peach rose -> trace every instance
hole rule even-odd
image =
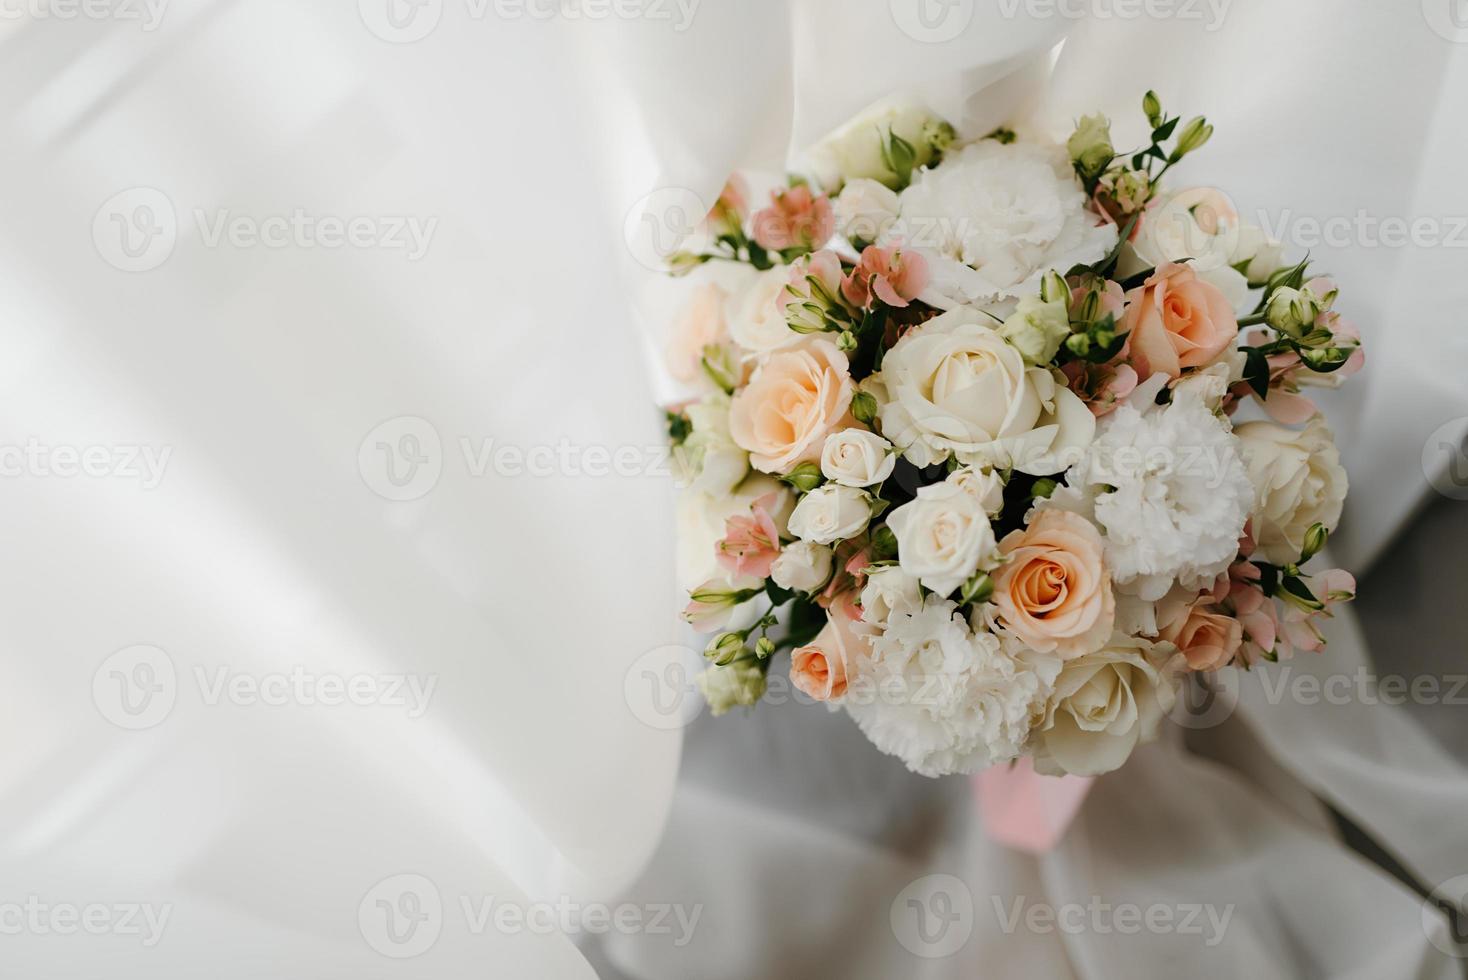
[[[1243,643],[1243,627],[1239,620],[1227,614],[1206,597],[1201,601],[1190,605],[1160,630],[1159,639],[1171,643],[1182,652],[1190,669],[1197,671],[1217,669],[1233,661]]]
[[[817,701],[829,701],[841,698],[847,690],[847,665],[857,653],[857,645],[865,642],[870,632],[864,625],[844,616],[829,616],[826,626],[811,644],[796,649],[792,655],[790,674],[793,687]]]
[[[765,473],[787,473],[801,462],[819,460],[825,439],[831,432],[848,424],[848,412],[855,389],[849,374],[847,357],[830,341],[814,338],[772,355],[755,373],[748,386],[732,398],[729,425],[735,443],[750,453],[752,466]]]
[[[1206,366],[1226,350],[1238,336],[1237,318],[1225,295],[1215,286],[1199,278],[1189,265],[1168,263],[1158,267],[1145,283],[1127,293],[1128,305],[1122,324],[1128,334],[1123,356],[1132,364],[1141,381],[1159,372],[1176,379],[1185,368]]]
[[[1045,653],[1056,652],[1066,661],[1096,651],[1111,635],[1115,617],[1115,603],[1108,572],[1102,563],[1103,541],[1097,529],[1081,516],[1060,510],[1038,511],[1028,528],[1011,532],[998,544],[1005,561],[994,574],[994,601],[1002,624],[1030,648]]]
[[[700,379],[702,360],[706,346],[722,343],[728,337],[725,310],[728,294],[718,283],[706,282],[697,287],[678,318],[667,352],[667,363],[670,373],[677,381],[688,384]]]

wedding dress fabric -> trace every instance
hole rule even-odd
[[[1023,110],[1064,118],[1099,106],[1121,117],[1150,85],[1177,111],[1206,111],[1219,127],[1205,166],[1250,206],[1468,214],[1457,180],[1464,58],[1415,12],[1236,2],[1217,33],[1183,21],[1078,22],[1003,5],[958,4],[966,29],[940,42],[894,3],[704,0],[684,30],[668,20],[514,15],[512,5],[173,0],[154,31],[128,21],[29,15],[0,25],[0,139],[8,184],[0,200],[0,431],[4,445],[170,451],[156,487],[127,476],[64,477],[34,465],[1,481],[4,761],[0,763],[0,973],[31,977],[450,977],[1109,976],[1452,977],[1440,915],[1336,841],[1307,787],[1351,814],[1429,884],[1468,872],[1468,850],[1454,825],[1468,798],[1463,772],[1388,710],[1356,705],[1313,713],[1246,680],[1237,712],[1186,747],[1177,731],[1098,784],[1061,848],[1038,861],[990,845],[975,819],[965,780],[923,781],[874,751],[844,719],[793,704],[681,728],[646,682],[681,680],[692,638],[674,630],[670,488],[651,451],[660,438],[639,330],[656,335],[634,225],[650,191],[673,188],[708,201],[733,167],[771,168],[883,95],[919,96],[972,131]],[[1449,250],[1345,250],[1329,255],[1373,352],[1364,401],[1332,404],[1356,483],[1338,560],[1359,571],[1420,498],[1424,434],[1460,415],[1465,350],[1446,316],[1466,299]],[[255,222],[299,210],[316,216],[437,219],[429,249],[269,247],[210,237],[229,216]],[[1020,904],[1232,907],[1218,944],[1195,932],[1003,931]],[[485,900],[515,905],[702,907],[693,936],[633,929],[604,938],[486,924]],[[237,676],[258,684],[301,670],[317,678],[409,678],[434,688],[420,715],[395,702],[326,705],[296,693],[273,705],[218,686]],[[122,930],[57,932],[53,918],[13,931],[10,909],[33,898],[50,906],[169,909],[166,930],[153,946]],[[178,235],[166,262],[130,273],[112,219],[142,222],[137,187],[166,197]],[[949,875],[913,897],[940,913],[968,894],[968,933],[946,958],[901,921],[903,889],[929,874]],[[1315,670],[1342,670],[1365,657],[1347,614]],[[119,700],[164,684],[168,713],[141,727]],[[493,461],[493,448],[560,451],[571,458],[540,471]],[[588,476],[592,450],[633,447],[626,475]],[[396,914],[426,929],[419,948],[387,928]],[[1279,50],[1300,37],[1338,59]]]

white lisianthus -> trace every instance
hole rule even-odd
[[[1004,502],[1003,497],[1005,483],[1002,477],[995,471],[968,466],[957,469],[948,476],[946,482],[955,485],[969,493],[978,500],[985,513],[992,517],[997,515],[1002,511]]]
[[[724,666],[710,666],[694,678],[696,684],[708,703],[714,716],[720,716],[737,706],[750,707],[757,703],[764,695],[767,685],[766,675],[755,659],[745,658]]]
[[[855,488],[829,484],[810,491],[797,504],[789,520],[789,532],[804,540],[823,545],[857,536],[867,525],[871,515],[871,500],[868,494]]]
[[[821,457],[821,472],[828,479],[845,487],[862,488],[881,483],[891,475],[897,458],[890,442],[873,432],[858,428],[847,428],[831,434],[825,441]]]
[[[1105,418],[1088,453],[1067,475],[1067,485],[1038,506],[1073,510],[1094,521],[1105,531],[1105,561],[1119,590],[1154,602],[1177,582],[1200,591],[1233,563],[1254,496],[1237,441],[1219,417],[1193,393],[1176,391],[1173,403],[1161,407],[1151,403],[1167,378],[1160,375],[1137,389],[1130,399]]]
[[[783,547],[779,555],[771,565],[771,577],[779,587],[789,590],[808,593],[818,591],[829,579],[832,571],[833,553],[829,547],[804,540],[798,540]]]
[[[945,482],[918,489],[916,498],[896,509],[888,516],[887,524],[898,540],[898,557],[901,568],[935,593],[945,596],[957,589],[978,570],[993,561],[997,545],[988,517],[978,498],[957,485]]]
[[[788,267],[776,266],[758,274],[741,293],[730,298],[729,322],[730,336],[739,347],[754,354],[764,354],[793,344],[801,339],[801,335],[790,329],[787,322],[783,299],[790,272]]]
[[[914,465],[927,466],[955,455],[963,464],[1010,467],[1034,476],[1060,472],[1092,439],[1097,421],[1085,404],[1047,369],[1027,366],[1020,351],[1003,339],[976,310],[965,308],[949,311],[907,332],[885,355],[876,389],[881,391],[879,414],[882,431]]]
[[[879,107],[864,113],[819,143],[810,153],[810,166],[821,185],[828,190],[859,179],[869,179],[890,187],[897,187],[899,176],[888,167],[882,150],[890,134],[899,137],[914,149],[914,167],[926,166],[934,156],[933,137],[943,122],[921,107],[908,105]]]
[[[748,453],[735,444],[729,430],[729,396],[720,390],[687,407],[686,413],[692,425],[692,432],[673,455],[681,468],[685,486],[692,490],[714,495],[727,495],[744,480],[749,471]]]
[[[1284,267],[1284,245],[1272,239],[1259,227],[1251,224],[1245,224],[1240,227],[1239,237],[1229,258],[1229,265],[1236,267],[1246,265],[1243,271],[1249,285],[1262,285],[1277,271]]]
[[[1034,766],[1040,774],[1094,776],[1120,768],[1138,745],[1154,738],[1163,719],[1176,701],[1176,680],[1169,663],[1176,648],[1117,632],[1101,650],[1063,663],[1042,721],[1035,727]]]
[[[848,182],[834,202],[834,210],[838,231],[855,245],[880,241],[899,216],[899,200],[896,192],[878,181],[866,178],[859,178]]]
[[[970,773],[1019,757],[1050,689],[1045,677],[1028,662],[1010,655],[992,632],[972,632],[953,603],[931,595],[918,610],[891,613],[884,630],[871,640],[869,652],[860,653],[847,665],[848,685],[844,706],[863,732],[879,749],[902,759],[911,770],[930,777]]]
[[[1038,296],[1027,296],[1021,298],[1014,313],[1007,318],[999,329],[1001,335],[1021,352],[1027,363],[1033,366],[1046,366],[1054,359],[1061,345],[1071,332],[1066,301],[1048,302]]]
[[[1002,144],[995,140],[982,140],[946,157],[938,167],[920,174],[900,196],[900,217],[886,236],[920,252],[927,259],[933,281],[919,299],[946,310],[964,304],[985,304],[1038,292],[1044,272],[1099,261],[1117,242],[1117,228],[1096,222],[1064,148],[1030,143]]]
[[[1282,565],[1299,561],[1306,531],[1315,523],[1322,523],[1327,530],[1334,530],[1340,518],[1348,484],[1333,437],[1322,416],[1314,416],[1304,430],[1296,431],[1267,421],[1244,423],[1235,429],[1255,492],[1252,531],[1260,554],[1272,563]]]
[[[863,620],[870,625],[884,625],[893,613],[911,614],[921,608],[923,600],[919,580],[895,564],[870,568],[860,599]]]

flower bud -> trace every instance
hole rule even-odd
[[[1160,125],[1162,121],[1162,110],[1159,98],[1154,91],[1148,91],[1143,97],[1143,110],[1147,117],[1149,122],[1154,128]]]
[[[885,524],[881,524],[872,530],[870,536],[871,557],[878,562],[896,557],[898,553],[898,543],[895,533]]]
[[[872,426],[877,418],[879,407],[875,397],[868,392],[858,391],[853,397],[851,404],[851,411],[855,419],[864,425]]]
[[[775,653],[776,647],[775,643],[766,636],[761,636],[757,642],[755,648],[756,656],[762,659],[767,659]]]
[[[702,349],[701,368],[714,384],[727,393],[732,393],[739,383],[742,376],[742,370],[732,349],[718,344],[709,344]]]
[[[1134,170],[1124,170],[1110,180],[1109,192],[1118,207],[1126,214],[1132,214],[1140,210],[1146,204],[1151,194],[1150,179],[1144,171]]]
[[[706,262],[704,257],[688,251],[678,251],[666,257],[667,270],[671,275],[680,277],[688,274]]]
[[[1067,143],[1067,148],[1077,171],[1084,180],[1092,181],[1098,178],[1108,167],[1115,155],[1109,131],[1109,121],[1100,114],[1082,117]]]
[[[965,583],[960,594],[959,605],[966,605],[972,603],[985,603],[992,597],[994,590],[994,584],[991,578],[987,573],[979,572]]]
[[[1308,561],[1324,547],[1330,534],[1323,524],[1316,522],[1306,532],[1303,542],[1303,549],[1299,561],[1302,564]]]
[[[1271,296],[1265,314],[1267,323],[1276,330],[1290,337],[1299,338],[1308,333],[1320,311],[1319,300],[1307,289],[1297,289],[1290,287],[1282,287],[1275,290]]]
[[[940,154],[945,152],[957,140],[957,134],[955,128],[945,120],[931,119],[924,124],[923,131],[923,137],[927,144],[936,152]]]
[[[1066,288],[1061,299],[1048,301],[1035,297],[1026,297],[1020,300],[1015,312],[1001,326],[998,332],[1033,366],[1044,366],[1051,362],[1070,333],[1068,303],[1070,291]]]
[[[726,632],[716,636],[705,649],[704,656],[719,666],[727,665],[735,660],[744,650],[744,636],[736,632]]]
[[[1207,143],[1213,133],[1213,127],[1201,116],[1193,119],[1185,125],[1172,155],[1173,159],[1179,159],[1200,148]]]
[[[783,481],[794,487],[800,492],[805,493],[812,490],[823,482],[823,478],[819,465],[814,462],[805,462],[798,466],[788,474],[782,477]]]
[[[844,353],[852,353],[858,348],[858,342],[856,336],[851,330],[842,330],[837,339],[837,348]]]

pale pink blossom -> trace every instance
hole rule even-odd
[[[815,195],[808,186],[799,185],[788,190],[772,192],[772,205],[754,214],[753,234],[756,241],[765,248],[780,252],[792,249],[814,250],[823,246],[835,233],[835,217],[829,197]]]
[[[862,252],[859,263],[843,283],[843,293],[852,304],[861,309],[870,309],[874,303],[874,297],[890,307],[905,308],[926,288],[930,280],[930,272],[926,261],[921,254],[896,248],[887,248],[871,245]]]
[[[752,503],[749,514],[732,516],[727,519],[725,537],[716,544],[716,558],[720,565],[736,576],[750,576],[762,579],[769,577],[771,565],[780,555],[780,541],[778,531],[769,511],[777,505],[778,493],[774,491],[759,498]]]

